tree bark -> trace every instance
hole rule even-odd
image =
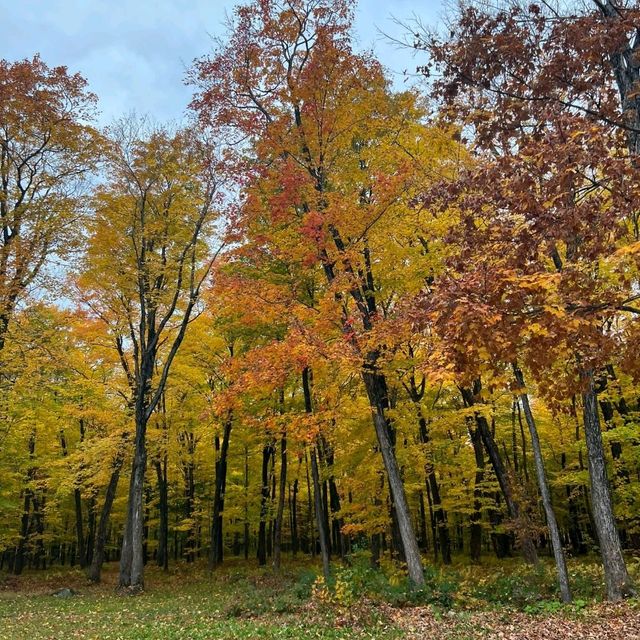
[[[320,548],[323,567],[323,574],[327,584],[330,577],[330,557],[328,537],[328,532],[325,521],[321,493],[321,486],[315,446],[311,448],[311,471],[313,486],[314,507],[319,538]],[[302,382],[305,407],[305,412],[309,414],[313,413],[313,406],[311,390],[311,371],[307,366],[302,372]],[[312,540],[312,548],[315,548],[315,540]]]
[[[614,516],[608,479],[598,411],[597,397],[592,370],[582,370],[581,375],[584,386],[582,395],[585,438],[587,448],[591,493],[591,500],[594,522],[597,532],[604,569],[607,594],[609,600],[615,601],[635,595],[635,590],[628,574],[623,556]]]
[[[157,555],[157,565],[168,572],[168,520],[169,516],[168,511],[168,492],[167,469],[167,457],[165,452],[162,462],[156,458],[153,463],[156,471],[159,499],[158,507],[160,520],[159,525],[159,531]]]
[[[516,381],[521,391],[519,395],[531,439],[538,484],[549,531],[556,567],[562,601],[568,604],[572,600],[566,563],[559,530],[552,503],[550,490],[547,480],[544,462],[539,437],[527,394],[524,390],[525,386],[523,373],[515,363],[513,367]]]
[[[398,521],[399,534],[403,544],[409,578],[414,587],[422,588],[425,582],[421,556],[414,530],[401,476],[391,438],[391,429],[385,414],[385,407],[388,401],[386,380],[383,375],[376,370],[377,357],[371,354],[368,360],[371,365],[363,370],[362,375],[372,411],[374,425],[388,480],[391,494],[391,498],[394,504]]]
[[[229,444],[233,421],[231,411],[225,420],[221,447],[218,443],[216,435],[216,449],[219,449],[219,456],[215,463],[215,483],[213,503],[213,511],[211,533],[211,544],[209,556],[209,569],[211,570],[222,563],[224,551],[223,538],[223,515],[227,473]]]
[[[79,564],[83,570],[86,566],[86,550],[83,526],[82,507],[82,498],[80,489],[76,487],[74,490],[74,501],[76,525],[77,551],[77,556]]]
[[[534,542],[529,531],[528,520],[514,496],[508,475],[501,458],[491,430],[485,417],[476,411],[475,421],[484,446],[496,476],[510,516],[517,527],[524,559],[531,564],[538,564],[538,557]],[[475,391],[465,387],[462,392],[465,403],[469,407],[475,404]]]
[[[273,568],[279,571],[281,564],[281,554],[285,499],[287,472],[287,444],[286,433],[283,432],[280,445],[280,466],[279,489],[276,518],[275,520],[274,541]]]
[[[124,454],[120,450],[116,455],[114,462],[112,471],[105,495],[105,499],[97,527],[92,560],[89,570],[88,577],[92,582],[97,583],[101,581],[101,570],[104,559],[108,525],[111,511],[115,497],[119,480],[120,473],[124,460]]]
[[[268,513],[268,503],[270,495],[269,482],[269,464],[272,454],[273,445],[269,440],[263,448],[261,481],[262,479],[261,490],[260,517],[257,554],[259,565],[264,566],[267,562],[267,539],[266,521]]]
[[[314,500],[315,510],[323,569],[324,580],[327,585],[330,577],[330,566],[328,542],[328,534],[324,520],[321,493],[321,488],[315,447],[312,447],[310,455],[311,459],[311,467],[314,491]]]
[[[474,486],[474,510],[471,515],[470,540],[470,555],[472,562],[479,562],[481,557],[482,545],[482,530],[481,523],[482,515],[481,510],[483,493],[482,484],[484,477],[484,469],[485,465],[484,456],[484,451],[481,436],[477,427],[473,428],[469,427],[469,432],[474,452],[476,467]]]

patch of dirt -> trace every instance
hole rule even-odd
[[[408,640],[470,640],[487,638],[505,640],[640,640],[640,611],[628,603],[597,605],[579,615],[571,617],[563,614],[533,615],[517,612],[481,612],[467,613],[451,612],[436,616],[430,608],[392,609],[387,612],[394,624],[404,630]]]

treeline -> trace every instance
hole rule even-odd
[[[279,568],[284,554],[319,556],[328,578],[332,561],[366,548],[375,567],[384,553],[405,564],[413,586],[424,585],[423,562],[451,563],[453,556],[515,555],[534,565],[541,553],[554,555],[562,600],[572,599],[564,556],[600,552],[610,600],[634,594],[622,549],[640,550],[639,361],[639,271],[640,11],[634,3],[594,2],[591,7],[509,2],[491,11],[479,3],[462,4],[444,35],[419,31],[411,36],[428,80],[423,91],[395,91],[378,59],[352,48],[353,3],[347,0],[269,0],[239,6],[214,53],[194,63],[187,77],[195,92],[187,126],[171,130],[129,117],[100,132],[91,124],[96,101],[81,77],[35,59],[0,63],[0,385],[0,568],[14,572],[76,562],[97,582],[104,561],[119,560],[121,589],[143,589],[145,564],[206,561],[212,571],[231,553]]]

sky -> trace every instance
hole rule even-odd
[[[132,111],[151,116],[156,122],[177,122],[182,118],[193,91],[183,83],[186,70],[194,59],[211,52],[213,36],[223,34],[225,17],[237,2],[233,0],[20,0],[0,0],[3,10],[3,35],[0,56],[10,61],[31,57],[38,52],[48,66],[66,65],[73,72],[79,72],[88,80],[90,89],[99,96],[100,124],[106,124]],[[426,24],[436,24],[442,11],[441,0],[360,0],[356,15],[356,35],[360,48],[373,48],[380,60],[388,67],[398,87],[404,82],[403,71],[413,72],[419,62],[410,51],[400,49],[382,36],[380,31],[398,38],[405,34],[393,19],[409,22],[417,16]]]

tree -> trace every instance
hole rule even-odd
[[[130,481],[127,513],[120,567],[119,587],[134,590],[143,589],[143,488],[147,456],[146,439],[147,425],[163,394],[171,367],[198,304],[202,285],[220,248],[214,252],[207,242],[212,232],[218,187],[214,158],[209,147],[184,130],[173,134],[160,130],[145,135],[135,122],[129,120],[113,131],[108,166],[108,181],[95,195],[88,250],[83,270],[77,281],[84,305],[107,325],[129,385],[128,403],[135,426],[134,455]]]
[[[370,56],[353,54],[350,43],[352,6],[342,0],[320,3],[295,0],[290,2],[262,2],[239,7],[229,38],[212,57],[201,60],[192,71],[192,80],[201,88],[192,105],[204,123],[216,130],[235,132],[254,140],[241,169],[257,179],[247,192],[244,210],[257,222],[271,218],[272,236],[280,226],[284,232],[277,241],[294,242],[272,250],[285,251],[297,262],[322,272],[327,292],[337,303],[344,340],[359,361],[359,373],[368,397],[379,448],[383,458],[411,580],[419,587],[424,583],[420,555],[394,447],[394,429],[387,413],[389,408],[388,383],[381,369],[381,348],[368,338],[384,312],[376,298],[376,283],[368,237],[370,229],[405,200],[413,187],[411,146],[422,144],[410,135],[426,136],[425,132],[415,133],[411,125],[420,119],[420,110],[410,94],[390,95],[381,67]],[[368,162],[375,154],[380,160],[379,174]],[[381,159],[386,151],[393,169]],[[296,239],[284,237],[290,229]]]
[[[65,67],[50,68],[37,55],[32,59],[12,63],[0,60],[0,351],[4,347],[8,326],[17,304],[21,301],[52,259],[68,256],[77,245],[85,208],[85,181],[87,174],[95,165],[99,147],[99,137],[89,124],[94,115],[96,97],[87,90],[87,81],[78,74],[70,75]]]
[[[461,243],[470,248],[476,241],[484,247],[460,253],[464,260],[484,252],[482,276],[476,263],[452,288],[461,286],[481,300],[485,310],[503,308],[491,321],[499,325],[506,307],[519,321],[510,326],[522,330],[526,318],[536,318],[537,334],[530,344],[529,363],[535,370],[551,370],[551,362],[557,357],[571,360],[583,402],[584,425],[589,458],[593,511],[605,570],[608,598],[617,600],[634,592],[624,564],[613,513],[599,423],[595,378],[613,355],[615,339],[606,329],[620,312],[629,312],[628,302],[635,297],[627,271],[634,268],[634,259],[622,264],[616,252],[634,237],[637,133],[638,39],[638,10],[632,5],[596,2],[581,12],[566,12],[547,3],[533,3],[525,7],[513,1],[494,11],[471,4],[462,5],[451,39],[424,38],[417,45],[430,51],[432,63],[444,71],[435,88],[453,117],[469,126],[481,165],[462,179],[462,223],[470,237]],[[480,194],[485,194],[484,211],[472,213]],[[481,279],[491,285],[480,294]],[[553,341],[553,353],[541,348]]]

